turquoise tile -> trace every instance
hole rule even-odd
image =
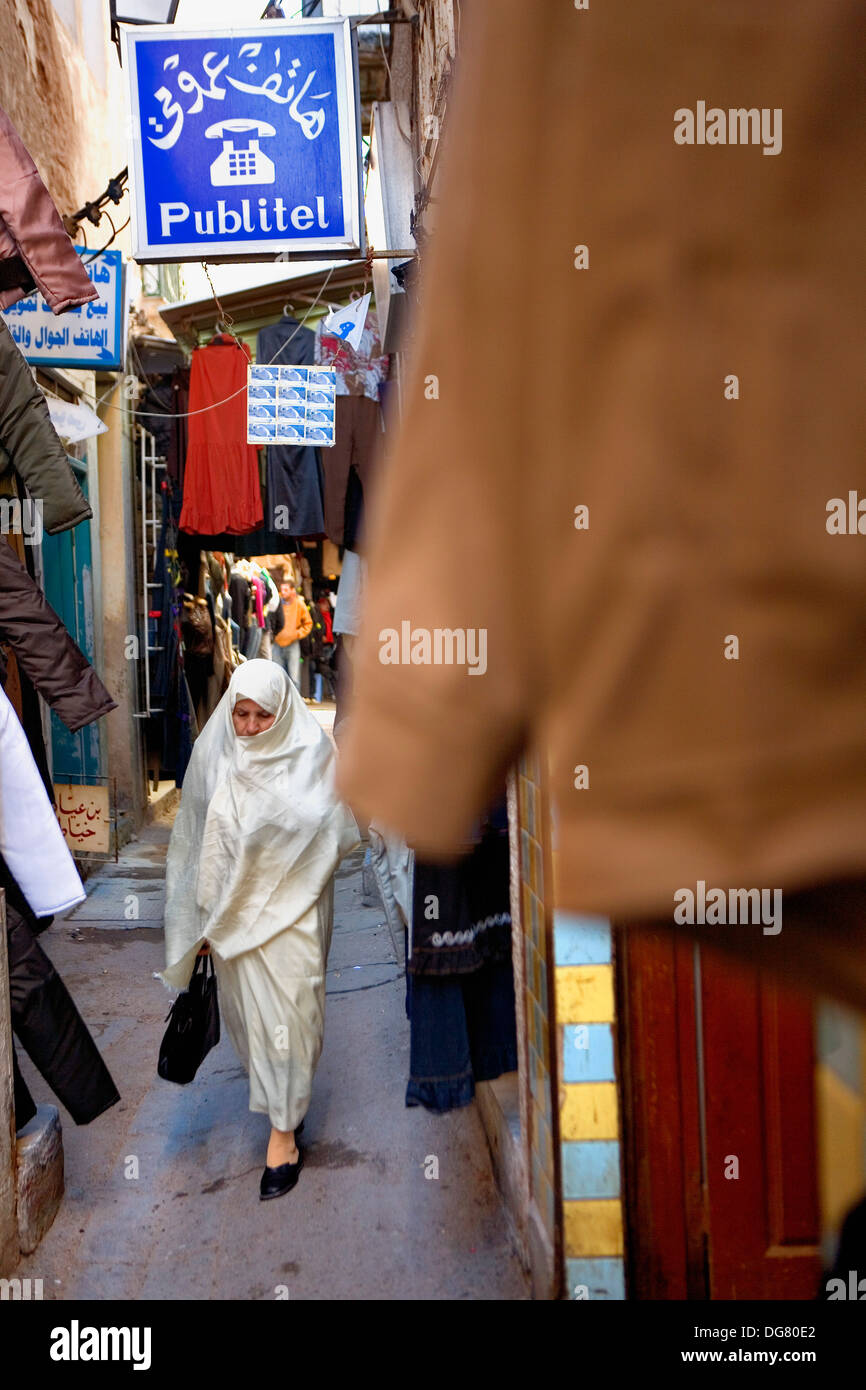
[[[861,1037],[861,1019],[854,1011],[834,1003],[822,1001],[817,1010],[817,1051],[819,1060],[831,1068],[838,1078],[859,1095],[863,1090],[863,1079]]]
[[[554,941],[555,961],[557,965],[604,964],[612,962],[610,922],[605,917],[582,915],[559,911],[554,911]]]
[[[563,1030],[563,1078],[565,1082],[615,1081],[613,1033],[611,1025],[606,1023],[582,1025],[566,1024]],[[577,1046],[584,1039],[587,1046]]]
[[[530,869],[530,844],[528,835],[525,829],[521,829],[520,836],[520,853],[521,875],[524,881],[531,884]]]
[[[596,1257],[592,1258],[567,1258],[565,1262],[566,1270],[566,1294],[569,1299],[581,1298],[612,1301],[625,1301],[624,1260],[620,1257]]]
[[[620,1194],[620,1145],[618,1141],[591,1141],[566,1141],[561,1145],[563,1193],[564,1199],[603,1198],[617,1198]]]

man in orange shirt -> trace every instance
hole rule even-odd
[[[273,614],[276,629],[271,651],[271,658],[282,666],[296,687],[300,690],[300,639],[308,635],[312,628],[312,616],[291,580],[285,580],[280,585],[281,606]]]

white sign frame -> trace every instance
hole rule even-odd
[[[175,25],[119,26],[124,68],[128,78],[128,132],[133,258],[141,264],[177,263],[187,261],[215,263],[257,260],[295,261],[363,258],[366,248],[362,193],[363,186],[359,68],[354,32],[349,18],[329,19],[312,18],[301,21],[272,19],[210,30],[178,30]],[[147,229],[139,97],[135,51],[139,44],[169,40],[214,40],[298,34],[333,33],[337,75],[337,103],[342,172],[342,199],[347,230],[342,237],[293,238],[281,233],[266,239],[237,241],[221,238],[219,247],[197,242],[150,244]]]

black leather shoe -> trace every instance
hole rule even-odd
[[[265,1167],[260,1184],[260,1200],[269,1200],[283,1195],[291,1191],[297,1183],[303,1163],[303,1152],[299,1149],[298,1160],[294,1163],[287,1163],[274,1167]]]

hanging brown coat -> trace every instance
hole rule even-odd
[[[857,37],[863,6],[850,0],[748,6],[673,0],[645,7],[617,0],[582,13],[570,5],[500,0],[467,7],[456,89],[449,103],[435,233],[422,277],[424,302],[403,395],[407,407],[372,512],[365,628],[358,639],[356,699],[343,746],[342,791],[352,808],[402,833],[427,856],[453,851],[499,778],[528,744],[544,748],[556,811],[555,893],[561,906],[607,914],[673,914],[675,891],[690,885],[793,887],[866,872],[866,537],[827,533],[828,501],[866,492],[862,271],[866,126]],[[784,112],[784,146],[676,144],[675,112],[702,99],[734,107],[765,106]],[[484,629],[487,672],[470,675],[466,664],[383,664],[383,633],[408,620],[413,630]]]
[[[0,539],[0,642],[8,643],[15,653],[18,662],[37,690],[69,729],[74,732],[115,708],[116,704],[34,581],[6,543]]]
[[[97,298],[98,294],[76,252],[34,163],[8,116],[0,109],[0,309],[5,309],[37,288],[56,315]]]

